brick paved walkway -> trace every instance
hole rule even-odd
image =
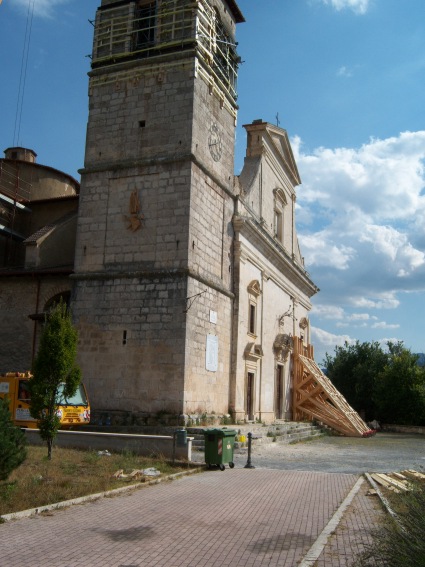
[[[295,567],[303,560],[359,479],[354,475],[237,468],[223,472],[214,470],[145,488],[124,495],[103,499],[36,517],[9,522],[0,526],[0,567],[149,567],[201,567],[209,565],[240,567]],[[366,480],[353,499],[316,562],[304,560],[303,564],[321,567],[344,567],[350,564],[353,550],[359,550],[378,514],[383,513],[366,494]]]
[[[378,523],[384,516],[383,509],[377,496],[372,497],[367,494],[371,487],[366,480],[361,487],[358,493],[342,518],[335,533],[331,536],[326,546],[318,559],[314,567],[349,567],[352,563],[354,556],[361,553],[364,549],[364,546],[372,543],[371,533]]]

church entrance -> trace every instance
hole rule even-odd
[[[247,377],[247,381],[246,404],[246,414],[248,420],[254,420],[254,388],[255,374],[252,372],[248,372]]]

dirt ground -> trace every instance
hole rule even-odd
[[[256,468],[344,473],[351,474],[360,474],[366,472],[388,472],[409,469],[423,471],[425,464],[425,437],[421,436],[390,433],[378,433],[374,437],[366,438],[354,438],[326,436],[315,440],[288,445],[287,444],[254,442],[252,450],[251,461]],[[235,467],[244,467],[247,462],[247,448],[235,450],[234,459]],[[203,453],[198,453],[196,460],[202,460]]]

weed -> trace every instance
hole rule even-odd
[[[233,424],[233,420],[231,416],[229,415],[223,415],[220,419],[220,424],[223,425],[228,425]]]
[[[5,482],[0,484],[0,500],[7,501],[8,501],[12,498],[14,493],[17,489],[16,482]]]
[[[67,461],[60,464],[61,469],[63,470],[64,474],[71,475],[77,472],[79,467],[76,463]]]
[[[99,454],[95,451],[89,451],[84,454],[84,455],[82,459],[82,462],[92,465],[98,461],[101,458]]]
[[[411,491],[400,494],[391,495],[391,503],[396,513],[396,520],[389,516],[385,523],[373,533],[373,543],[360,555],[355,564],[358,567],[425,567],[425,517],[423,512],[425,508],[425,484],[416,484]]]
[[[51,462],[45,458],[45,446],[40,447],[28,446],[28,458],[16,469],[12,472],[7,482],[0,483],[0,515],[38,507],[95,493],[103,492],[123,486],[123,480],[118,480],[112,476],[118,470],[123,469],[126,474],[135,469],[144,469],[154,467],[164,474],[168,474],[181,470],[173,466],[161,458],[146,458],[127,452],[106,457],[100,456],[94,451],[87,452],[56,447],[53,452]]]

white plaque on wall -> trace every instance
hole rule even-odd
[[[206,368],[208,371],[215,372],[218,370],[218,337],[215,335],[207,335],[206,346]]]
[[[210,322],[214,324],[218,323],[217,322],[217,312],[212,310],[210,310]]]

